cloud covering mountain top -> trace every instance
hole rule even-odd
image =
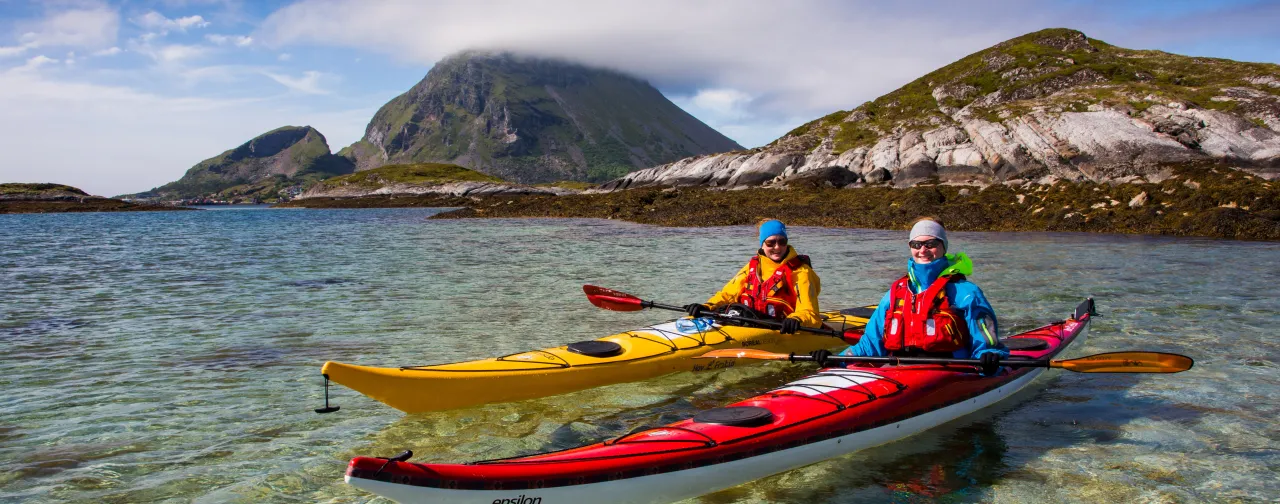
[[[997,0],[976,5],[942,1],[902,2],[840,1],[772,2],[763,0],[542,2],[496,1],[371,2],[352,0],[307,0],[292,2],[83,1],[71,2],[0,2],[0,109],[0,145],[11,161],[0,169],[0,181],[58,181],[103,194],[134,192],[171,180],[189,166],[257,134],[284,124],[311,124],[326,134],[332,145],[345,145],[359,138],[376,108],[417,82],[437,59],[462,49],[502,49],[614,68],[648,80],[680,106],[746,147],[763,145],[797,126],[833,111],[852,108],[953,60],[1000,41],[1046,27],[1067,26],[1122,46],[1252,61],[1280,61],[1280,3],[1238,0],[1207,2],[1139,0],[1134,2]],[[77,138],[84,149],[59,148],[67,138]]]

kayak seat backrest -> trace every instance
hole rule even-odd
[[[623,353],[623,348],[617,342],[595,340],[577,342],[567,345],[567,349],[571,352],[593,357],[598,357],[602,358],[615,356]]]
[[[840,313],[846,315],[862,318],[869,318],[875,311],[876,307],[872,306],[873,307],[856,307],[840,310]]]
[[[1010,351],[1025,351],[1042,350],[1048,348],[1048,344],[1045,340],[1033,337],[1017,337],[1000,340]]]

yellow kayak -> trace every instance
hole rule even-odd
[[[474,361],[447,364],[390,368],[369,367],[329,361],[320,370],[327,378],[406,413],[430,412],[498,402],[515,401],[559,394],[605,385],[641,380],[683,371],[701,372],[748,364],[749,360],[696,360],[691,358],[716,349],[750,348],[783,353],[804,353],[823,348],[843,347],[856,340],[874,307],[822,313],[827,326],[841,332],[850,331],[849,341],[834,337],[803,333],[783,335],[776,330],[714,324],[692,324],[690,319],[678,320],[569,345]]]

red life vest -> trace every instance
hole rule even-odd
[[[809,256],[799,255],[781,264],[767,280],[760,277],[760,255],[751,258],[748,267],[747,277],[744,281],[738,302],[746,305],[758,312],[776,318],[784,318],[795,311],[795,307],[798,301],[794,278],[794,270],[803,265],[810,265]]]
[[[911,291],[909,277],[905,276],[894,283],[890,290],[890,307],[886,314],[884,333],[884,346],[887,351],[917,350],[927,352],[951,352],[966,348],[969,337],[963,313],[952,306],[945,292],[946,285],[954,279],[964,280],[964,275],[945,275],[939,277],[923,292],[917,295]]]

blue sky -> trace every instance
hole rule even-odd
[[[798,125],[836,110],[852,108],[963,56],[1014,36],[1048,27],[1069,27],[1119,46],[1280,64],[1280,1],[1053,1],[929,2],[704,0],[590,1],[440,0],[436,1],[306,0],[291,2],[253,2],[233,0],[52,0],[48,1],[0,0],[0,182],[60,182],[103,195],[137,192],[178,179],[192,165],[281,125],[312,125],[325,134],[334,152],[359,139],[376,109],[417,82],[440,57],[468,48],[504,49],[610,67],[647,79],[677,104],[746,147],[765,144]]]

